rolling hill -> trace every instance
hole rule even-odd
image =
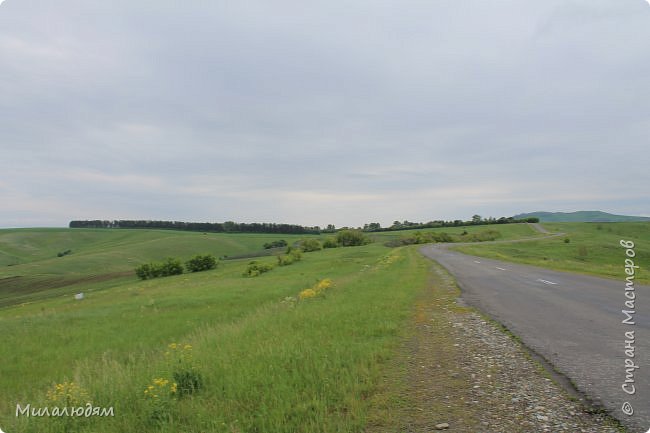
[[[650,217],[638,216],[629,216],[612,214],[600,211],[579,211],[566,213],[564,212],[550,212],[538,211],[540,212],[524,213],[513,216],[516,219],[523,219],[532,217],[536,217],[540,219],[540,222],[622,222],[645,221],[650,221]]]

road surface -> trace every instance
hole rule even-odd
[[[650,427],[650,286],[634,285],[636,295],[633,318],[634,325],[621,323],[626,317],[622,312],[625,308],[625,275],[624,270],[625,250],[621,247],[621,279],[613,280],[557,271],[466,255],[449,250],[448,245],[438,244],[421,247],[422,253],[443,265],[456,279],[461,289],[464,302],[478,308],[504,325],[523,340],[524,344],[551,363],[557,370],[572,380],[576,387],[597,405],[602,405],[634,433],[648,431]],[[626,334],[634,330],[634,359],[625,353]],[[635,394],[629,394],[622,389],[627,379],[634,380]],[[622,407],[627,401],[634,410],[633,416],[623,414]],[[626,372],[626,359],[634,365]],[[626,388],[631,392],[630,381]]]

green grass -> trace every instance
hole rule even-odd
[[[375,241],[383,243],[388,241],[413,236],[416,232],[427,233],[431,232],[440,233],[442,232],[454,235],[459,235],[466,231],[469,234],[478,233],[490,230],[497,230],[500,234],[499,240],[507,240],[518,239],[528,237],[537,237],[541,234],[526,224],[493,224],[491,225],[449,227],[430,229],[422,229],[382,232],[370,233],[367,235]]]
[[[69,296],[39,300],[22,306],[16,305],[0,310],[0,323],[5,335],[0,349],[1,377],[0,424],[8,431],[35,432],[114,432],[179,431],[188,432],[221,431],[298,432],[363,431],[370,398],[382,379],[382,369],[402,337],[402,324],[409,318],[416,294],[426,286],[429,264],[413,248],[389,249],[375,244],[362,247],[332,249],[305,254],[302,261],[253,278],[241,277],[248,260],[223,261],[217,270],[140,282],[133,279],[88,294],[84,301],[75,301]],[[165,376],[165,348],[172,340],[192,344],[195,363],[204,378],[204,387],[197,395],[172,402],[166,410],[171,419],[159,424],[150,419],[151,409],[142,392],[155,377]],[[115,406],[115,417],[74,420],[15,417],[16,404],[48,405],[45,394],[49,386],[73,379],[88,391],[95,406]],[[295,302],[282,302],[324,278],[331,278],[335,284],[322,297]],[[88,254],[109,254],[110,250]]]
[[[0,310],[0,326],[4,336],[0,351],[0,425],[8,431],[55,433],[62,432],[348,432],[363,431],[376,414],[371,408],[375,395],[393,395],[384,382],[387,370],[394,367],[397,352],[407,335],[418,297],[428,287],[430,263],[419,254],[416,246],[388,249],[380,244],[392,238],[411,235],[408,231],[372,234],[377,243],[359,247],[328,249],[303,255],[303,260],[250,279],[242,276],[249,259],[222,261],[216,270],[139,282],[132,272],[135,264],[174,256],[186,259],[197,253],[236,255],[259,251],[263,243],[284,238],[290,243],[302,237],[285,235],[219,234],[139,230],[0,230],[0,253],[5,261],[1,278],[24,276],[26,284],[9,289],[0,279],[0,291],[7,302]],[[588,255],[581,265],[597,258],[603,242],[614,247],[600,258],[616,255],[618,265],[624,257],[617,240],[623,236],[638,242],[639,261],[647,260],[648,225],[547,225],[548,229],[567,231],[571,242],[565,245],[561,238],[518,243],[469,246],[504,256],[494,248],[516,248],[519,260],[545,251],[559,263],[565,263],[557,249],[586,246]],[[165,353],[170,342],[191,343],[194,363],[204,382],[199,393],[179,400],[171,399],[160,411],[168,417],[162,422],[152,418],[154,408],[142,392],[154,378],[171,376]],[[16,405],[53,406],[45,394],[53,384],[72,380],[84,387],[95,406],[114,407],[114,418],[66,419],[15,417]],[[497,229],[502,240],[539,236],[528,225],[500,225],[436,229],[452,234]],[[322,297],[296,301],[299,292],[328,277],[335,283]],[[86,293],[86,299],[76,302],[71,295],[79,290]],[[56,252],[71,248],[72,254],[58,259]],[[274,263],[275,257],[261,257],[260,263]],[[43,288],[29,291],[33,283],[44,283]],[[54,278],[61,278],[57,284],[46,285]]]
[[[554,269],[620,279],[625,277],[624,269],[625,251],[618,243],[621,239],[634,241],[636,248],[636,263],[641,266],[637,275],[637,281],[645,284],[650,283],[650,274],[645,265],[650,262],[650,222],[622,222],[620,223],[543,223],[544,227],[553,232],[561,232],[566,234],[559,237],[516,243],[488,244],[454,247],[459,251],[474,255],[515,262],[529,264]],[[569,242],[564,241],[568,238]]]
[[[170,256],[186,260],[197,254],[211,253],[218,257],[226,255],[248,254],[258,252],[263,249],[263,244],[275,240],[284,239],[291,243],[304,237],[293,235],[250,234],[220,234],[157,230],[57,229],[16,229],[12,230],[0,230],[0,306],[34,301],[46,297],[69,296],[76,291],[113,287],[131,280],[135,266],[150,261],[158,261]],[[72,250],[70,255],[57,258],[57,252]]]

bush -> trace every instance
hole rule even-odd
[[[153,273],[153,264],[144,264],[135,268],[135,272],[138,277],[139,278],[143,280],[149,279],[150,278],[154,278]]]
[[[278,266],[286,266],[298,261],[302,260],[302,255],[301,250],[293,247],[288,247],[287,254],[278,256]]]
[[[199,272],[213,269],[217,267],[217,260],[215,256],[210,254],[205,255],[197,255],[193,257],[193,258],[186,262],[186,267],[189,272]]]
[[[61,252],[59,252],[57,253],[57,257],[62,257],[70,254],[73,252],[69,249]]]
[[[166,277],[167,276],[183,274],[184,270],[182,262],[178,259],[174,258],[169,258],[160,264],[160,276]]]
[[[570,243],[570,238],[565,238],[564,241],[564,243],[568,243],[566,244]]]
[[[267,272],[273,269],[273,266],[270,264],[262,264],[256,261],[250,261],[247,268],[243,275],[249,277],[254,277],[258,276],[263,273]]]
[[[275,248],[283,247],[287,246],[287,242],[284,240],[278,240],[280,241],[275,241],[268,243],[266,243],[263,245],[264,249],[268,249]]]
[[[352,246],[359,246],[364,245],[370,243],[369,238],[364,235],[361,231],[355,230],[343,230],[338,232],[336,236],[336,240],[338,244],[345,247]]]
[[[316,239],[306,239],[308,240],[301,241],[300,244],[300,248],[301,248],[303,252],[311,252],[320,250],[323,248],[320,242]]]
[[[322,245],[323,248],[337,248],[338,246],[338,244],[334,238],[329,238],[325,240]]]
[[[141,265],[135,268],[135,272],[138,277],[143,280],[174,275],[182,274],[184,271],[183,265],[179,259],[169,258],[161,263],[150,263]]]

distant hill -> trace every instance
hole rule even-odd
[[[536,217],[540,219],[540,222],[618,222],[641,221],[650,221],[650,217],[634,216],[617,215],[599,211],[579,211],[570,213],[560,212],[536,212],[519,214],[514,216],[515,219],[523,219],[531,217]]]

